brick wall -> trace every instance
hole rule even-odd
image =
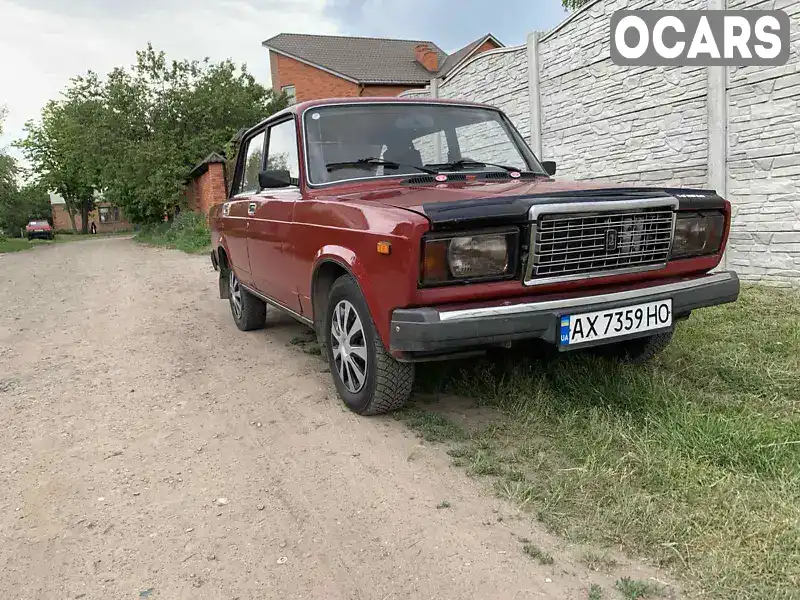
[[[285,56],[270,52],[270,60],[272,79],[274,89],[279,90],[284,86],[295,85],[296,101],[300,102],[316,99],[344,97],[373,96],[389,97],[398,95],[414,86],[376,85],[369,85],[362,87],[358,84],[354,83],[322,70]]]
[[[299,102],[320,98],[355,97],[359,95],[359,88],[357,84],[293,59],[270,52],[271,60],[274,60],[273,85],[276,90],[280,90],[285,85],[295,85],[296,101]]]
[[[185,192],[186,207],[190,210],[207,214],[212,206],[225,202],[227,193],[225,183],[224,165],[220,163],[212,163],[207,165],[207,169],[188,183]]]
[[[113,223],[101,223],[98,208],[100,207],[110,207],[109,203],[98,203],[98,207],[93,211],[89,213],[89,225],[93,221],[96,225],[98,233],[104,233],[132,229],[132,225],[125,219],[124,214],[120,208],[119,213],[120,220]],[[59,230],[72,230],[72,226],[69,215],[64,204],[52,204],[52,213],[54,229]],[[78,232],[82,231],[82,218],[80,214],[75,214],[75,223]]]
[[[476,55],[480,54],[484,52],[498,48],[498,47],[492,40],[487,40],[479,47],[475,54]]]

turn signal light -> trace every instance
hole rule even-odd
[[[387,241],[381,241],[377,243],[377,253],[385,255],[391,255],[391,243]]]

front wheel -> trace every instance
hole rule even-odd
[[[367,306],[356,281],[348,274],[336,280],[332,286],[327,305],[325,324],[327,354],[333,379],[339,394],[348,408],[359,414],[366,415],[385,413],[402,407],[410,394],[414,377],[414,365],[410,363],[400,363],[386,350],[376,330]]]
[[[627,363],[634,364],[644,364],[650,360],[665,349],[672,339],[674,330],[670,330],[665,332],[615,343],[607,346],[601,346],[600,348],[602,355],[611,356]]]

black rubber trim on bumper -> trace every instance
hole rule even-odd
[[[559,339],[558,323],[560,315],[599,311],[671,298],[673,303],[673,314],[677,317],[688,315],[694,309],[731,302],[738,298],[740,287],[739,279],[735,272],[721,272],[686,280],[627,291],[574,298],[450,311],[442,311],[432,308],[398,309],[393,312],[390,333],[390,349],[397,352],[426,354],[456,352],[471,348],[479,348],[516,340],[538,338],[557,344]]]

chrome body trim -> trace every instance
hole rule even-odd
[[[307,318],[287,307],[278,301],[267,296],[244,284],[240,283],[240,286],[248,292],[265,302],[278,309],[286,313],[290,316],[302,323],[313,328],[313,322]]]
[[[720,283],[734,279],[735,275],[729,272],[723,272],[704,276],[691,280],[658,285],[619,292],[575,297],[566,299],[532,302],[509,305],[492,306],[439,312],[439,321],[465,320],[498,315],[506,315],[540,311],[568,309],[579,306],[584,307],[620,301],[635,301],[640,298],[661,294],[665,294],[697,288],[707,285]]]

